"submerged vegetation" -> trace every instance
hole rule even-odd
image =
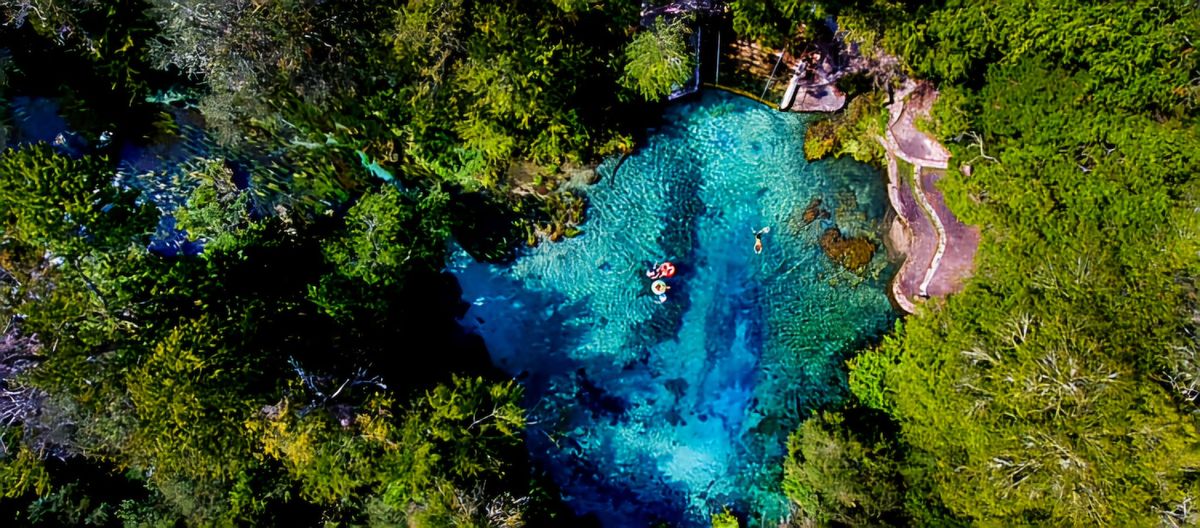
[[[492,368],[479,340],[461,333],[459,287],[441,270],[449,237],[481,260],[505,261],[519,245],[577,235],[585,202],[557,185],[571,169],[631,149],[663,98],[694,71],[683,19],[640,26],[638,2],[595,0],[274,0],[0,0],[0,415],[0,517],[13,526],[238,525],[579,526],[541,470],[527,463],[520,387]],[[975,277],[961,294],[930,302],[849,363],[851,400],[813,415],[793,434],[779,472],[797,526],[930,525],[1186,526],[1200,523],[1198,456],[1200,173],[1200,10],[1185,2],[913,1],[728,1],[732,27],[741,38],[781,46],[805,38],[842,38],[867,54],[894,54],[907,76],[934,81],[941,94],[926,127],[954,153],[943,188],[953,212],[984,231]],[[846,155],[876,163],[891,79],[845,79],[849,108],[808,127],[808,158]],[[836,232],[822,237],[832,258],[853,269],[875,248]],[[536,167],[538,193],[522,192],[515,165]],[[735,526],[756,512],[714,511],[714,526]],[[797,227],[829,215],[815,202]],[[821,22],[836,16],[836,36]],[[169,158],[148,169],[144,157]]]

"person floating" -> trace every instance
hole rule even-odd
[[[763,234],[767,234],[771,231],[769,226],[765,226],[765,227],[759,230],[755,230],[754,233],[755,242],[754,247],[754,252],[757,254],[761,254],[763,247],[762,238],[761,238]]]
[[[675,275],[676,267],[670,262],[663,262],[654,269],[646,272],[647,277],[651,279],[671,278]]]
[[[651,284],[651,292],[656,295],[659,303],[665,302],[667,298],[666,293],[670,288],[665,281],[658,279]]]

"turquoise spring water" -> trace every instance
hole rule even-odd
[[[708,525],[710,514],[725,507],[750,516],[754,526],[784,517],[788,506],[778,486],[787,435],[814,408],[846,397],[844,359],[891,327],[896,316],[884,289],[893,272],[880,243],[887,193],[878,171],[848,160],[806,162],[801,148],[807,116],[778,112],[747,99],[712,91],[671,106],[642,148],[618,166],[614,161],[600,168],[601,181],[588,190],[589,210],[582,236],[529,249],[508,266],[476,263],[459,250],[449,262],[471,307],[461,322],[484,339],[496,364],[520,379],[526,388],[531,422],[527,438],[534,460],[555,478],[567,502],[580,514],[595,514],[605,526]],[[847,236],[868,236],[880,247],[864,275],[848,272],[825,256],[816,242],[822,231],[835,225]],[[666,259],[679,268],[663,305],[650,292],[646,269]],[[803,212],[816,197],[830,216],[805,226]],[[770,225],[761,254],[754,254],[754,230]]]

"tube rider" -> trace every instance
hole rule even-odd
[[[660,304],[666,301],[667,298],[666,293],[670,288],[665,281],[658,279],[651,284],[651,291],[657,296],[657,300]]]
[[[674,276],[676,272],[676,268],[673,263],[667,261],[660,264],[654,269],[646,272],[646,276],[651,279],[655,280],[659,279],[670,278]]]
[[[674,276],[676,272],[676,266],[672,263],[668,261],[660,264],[653,269],[646,272],[646,276],[653,280],[651,287],[651,291],[656,297],[658,302],[663,304],[667,299],[666,293],[671,287],[663,280]]]

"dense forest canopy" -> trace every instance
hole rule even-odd
[[[494,371],[478,339],[460,333],[458,286],[441,270],[449,237],[481,259],[503,260],[528,239],[563,237],[584,211],[577,196],[538,192],[572,169],[630,150],[665,96],[692,74],[684,20],[640,21],[640,3],[614,0],[0,0],[0,367],[0,514],[10,525],[183,525],[580,526],[524,450],[520,385]],[[792,435],[781,471],[795,526],[930,525],[1057,525],[1180,526],[1200,524],[1199,408],[1200,136],[1200,9],[1181,1],[733,0],[726,4],[738,38],[779,46],[814,38],[842,38],[864,55],[895,55],[908,76],[935,82],[941,94],[928,128],[954,153],[944,189],[954,212],[985,233],[974,278],[963,293],[926,303],[883,341],[849,362],[852,400],[815,414]],[[871,158],[872,133],[889,98],[889,84],[846,82],[850,108],[824,125],[829,141],[813,152]],[[187,152],[168,167],[130,171],[131,154],[165,143]],[[22,125],[49,103],[66,128],[48,138]],[[756,512],[714,511],[714,526],[737,526]]]
[[[636,12],[618,4],[601,13],[585,2],[251,2],[223,1],[3,2],[4,101],[27,95],[54,99],[70,130],[49,144],[25,144],[8,114],[9,148],[0,159],[5,296],[3,474],[6,516],[20,524],[311,524],[315,522],[430,525],[490,524],[558,518],[563,510],[524,460],[519,387],[493,373],[479,344],[457,331],[454,282],[439,272],[445,240],[452,232],[479,254],[502,258],[520,239],[517,212],[536,220],[555,213],[541,202],[507,197],[505,172],[511,159],[530,160],[543,173],[625,147],[610,110],[636,98],[611,88],[623,67],[619,54],[636,26]],[[114,181],[127,153],[120,146],[172,141],[197,114],[206,124],[199,155],[175,168],[179,197],[169,209]],[[164,237],[204,249],[197,256],[153,250]],[[396,179],[383,184],[366,161]]]
[[[1194,371],[1198,224],[1195,175],[1200,168],[1200,139],[1197,135],[1197,51],[1192,42],[1200,29],[1200,12],[1179,2],[1091,3],[1025,2],[960,2],[915,6],[884,2],[847,9],[839,19],[843,31],[900,56],[916,77],[936,80],[942,93],[931,128],[953,152],[958,175],[945,184],[953,211],[985,232],[975,278],[965,291],[906,320],[879,348],[863,353],[851,364],[851,384],[865,413],[885,413],[897,428],[887,447],[863,453],[865,475],[881,475],[877,494],[902,481],[909,501],[885,515],[829,497],[803,509],[813,515],[867,515],[874,522],[1017,524],[1179,526],[1198,522],[1191,505],[1197,495]],[[822,497],[840,484],[814,479],[811,470],[793,477],[804,495]],[[797,434],[801,446],[821,441],[831,425],[805,426]],[[858,450],[862,428],[832,435],[841,450]],[[875,469],[899,463],[899,476]],[[821,471],[822,479],[837,479],[837,473]]]

